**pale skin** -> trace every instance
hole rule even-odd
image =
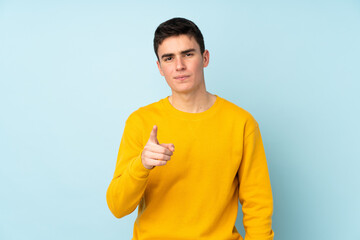
[[[216,96],[206,91],[204,76],[204,68],[208,66],[209,62],[209,52],[207,49],[201,54],[200,47],[194,38],[187,35],[180,35],[166,38],[159,46],[158,51],[159,61],[156,62],[161,75],[164,76],[172,91],[172,95],[169,98],[170,103],[177,109],[184,112],[196,113],[205,111],[211,107],[216,100]],[[170,160],[175,148],[174,144],[170,143],[159,144],[157,137],[157,126],[155,125],[151,131],[149,139],[142,152],[141,156],[144,167],[148,169],[152,169],[156,166],[163,166]]]

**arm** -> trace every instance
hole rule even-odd
[[[274,236],[271,226],[272,222],[273,204],[272,194],[269,175],[267,166],[265,153],[259,128],[257,123],[255,122],[252,129],[245,135],[243,153],[241,164],[238,172],[239,182],[239,197],[243,213],[243,222],[246,234],[245,236],[245,240],[272,240]]]
[[[118,218],[125,216],[133,212],[139,203],[145,191],[150,171],[156,166],[163,166],[170,160],[174,150],[174,144],[159,144],[157,137],[157,126],[154,126],[150,134],[150,138],[144,147],[142,138],[143,134],[136,126],[144,126],[141,120],[136,118],[134,115],[131,115],[126,122],[118,154],[116,167],[114,176],[108,188],[106,196],[109,208],[114,215]]]
[[[143,149],[142,138],[141,132],[135,126],[141,124],[139,121],[133,121],[130,116],[126,122],[118,153],[116,166],[114,175],[106,194],[107,203],[109,208],[116,218],[120,218],[129,214],[135,210],[141,199],[145,190],[150,170],[145,168],[142,163],[141,157],[141,153]]]

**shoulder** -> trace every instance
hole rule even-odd
[[[224,98],[221,98],[222,102],[223,102],[221,110],[225,117],[234,121],[238,124],[242,125],[247,131],[251,131],[257,128],[258,127],[258,123],[252,114],[247,110],[246,110],[238,105]]]
[[[128,123],[141,123],[152,116],[162,112],[162,108],[161,106],[164,99],[160,99],[159,101],[153,102],[147,105],[139,107],[139,108],[132,112],[129,116],[126,121]]]
[[[223,102],[222,106],[222,110],[224,113],[234,117],[234,118],[243,119],[244,121],[251,122],[256,122],[256,121],[252,114],[247,110],[246,110],[238,105],[224,98],[221,98],[222,102]]]

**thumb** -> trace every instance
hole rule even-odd
[[[175,149],[174,144],[168,143],[170,144],[163,143],[159,145],[161,145],[162,146],[169,149],[170,151],[174,152]]]
[[[149,142],[150,141],[154,143],[159,144],[158,140],[157,139],[157,127],[158,126],[154,125],[150,134]]]

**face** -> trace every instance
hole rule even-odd
[[[180,35],[178,36],[174,36],[167,38],[159,45],[158,50],[159,61],[156,61],[161,75],[164,76],[173,93],[195,93],[200,90],[205,90],[204,73],[204,68],[209,64],[209,53],[206,49],[202,55],[199,46],[194,37],[190,37],[187,35]]]

